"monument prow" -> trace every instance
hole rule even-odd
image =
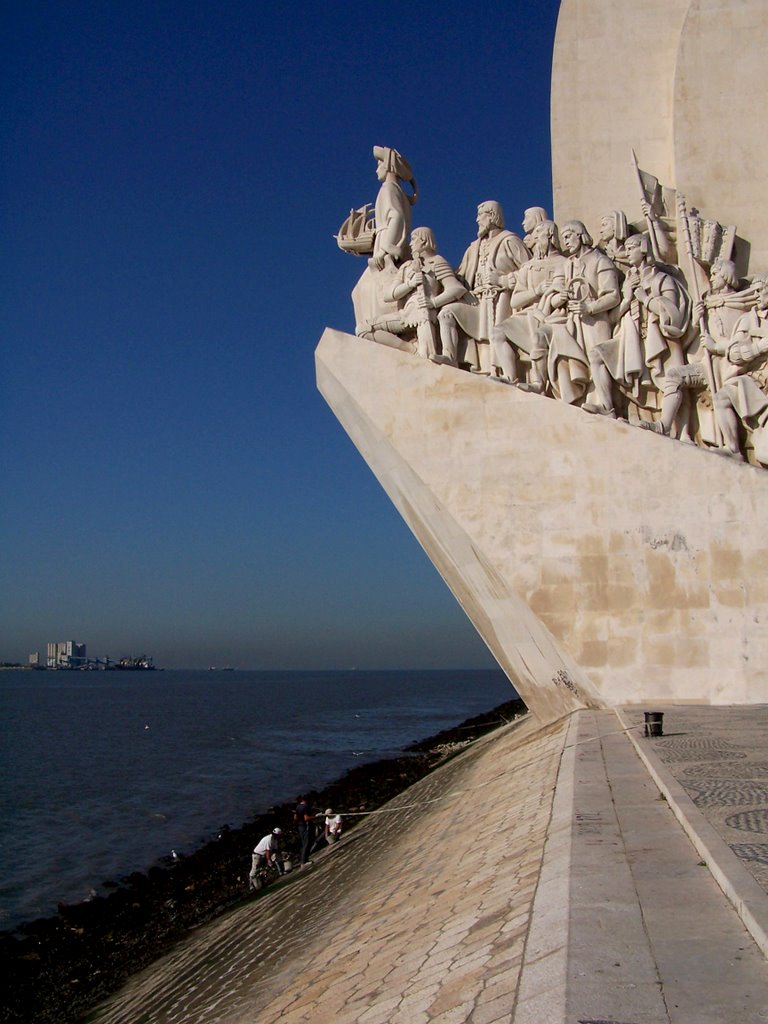
[[[768,503],[768,475],[765,471],[604,418],[586,416],[581,410],[328,329],[315,352],[319,389],[523,699],[545,721],[582,706],[611,706],[639,702],[759,703],[768,693],[768,543],[765,514]]]

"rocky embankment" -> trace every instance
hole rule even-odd
[[[72,1024],[125,982],[128,977],[148,965],[192,929],[256,896],[246,894],[251,849],[266,832],[279,825],[285,832],[289,854],[299,847],[292,821],[293,801],[276,807],[236,829],[226,829],[191,855],[175,861],[164,860],[144,873],[134,873],[116,882],[103,883],[104,894],[77,905],[60,905],[58,915],[22,925],[14,932],[0,933],[0,954],[4,968],[0,989],[0,1023],[5,1024]],[[475,739],[526,712],[523,702],[516,699],[407,748],[400,757],[358,766],[321,791],[305,794],[313,807],[321,812],[327,805],[344,814],[374,810],[433,770],[436,766]],[[345,820],[345,834],[361,819],[352,816]]]

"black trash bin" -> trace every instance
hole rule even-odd
[[[647,737],[659,737],[663,735],[663,712],[644,712],[645,723],[644,728],[644,735]]]

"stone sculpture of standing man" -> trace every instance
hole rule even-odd
[[[617,266],[621,272],[625,272],[629,265],[626,257],[625,242],[630,233],[626,216],[623,211],[614,210],[601,216],[599,238],[597,245]]]
[[[398,304],[389,298],[400,264],[410,256],[408,243],[411,221],[411,206],[416,202],[418,193],[413,173],[407,160],[395,149],[389,147],[373,146],[373,154],[377,162],[376,174],[380,184],[375,203],[373,250],[366,269],[352,292],[356,323],[356,333],[360,336],[369,336],[373,325],[397,314]],[[403,184],[410,184],[412,192],[409,196],[403,188]]]
[[[582,221],[573,220],[566,223],[560,231],[561,249],[566,259],[562,269],[561,283],[568,301],[566,306],[554,311],[549,318],[548,375],[554,395],[570,404],[582,397],[590,381],[589,354],[596,345],[609,340],[612,333],[609,312],[620,304],[621,296],[618,271],[613,261],[601,250],[593,247],[593,241]]]
[[[754,290],[737,291],[738,278],[733,261],[718,258],[713,262],[710,273],[711,289],[694,306],[694,319],[702,326],[701,359],[681,366],[672,367],[666,375],[663,384],[663,398],[660,419],[641,423],[640,427],[668,436],[676,424],[687,393],[701,391],[708,387],[714,396],[724,381],[737,373],[728,361],[727,354],[735,325],[740,318],[754,303],[755,295]],[[719,438],[711,428],[706,432],[700,421],[702,440],[719,445]],[[688,440],[688,416],[678,426],[678,436]]]
[[[680,283],[657,264],[651,254],[648,236],[634,235],[627,239],[625,247],[629,267],[622,291],[622,301],[618,308],[619,321],[616,333],[611,341],[596,345],[588,354],[594,379],[596,402],[584,404],[585,411],[616,417],[615,384],[638,397],[641,384],[662,389],[665,375],[674,366],[682,366],[684,362],[683,340],[690,324],[690,298]]]
[[[768,466],[768,368],[766,364],[768,357],[768,275],[757,275],[753,283],[759,289],[755,308],[743,314],[734,326],[733,334],[724,353],[733,370],[731,375],[714,396],[715,415],[723,435],[723,449],[725,453],[739,459],[744,458],[740,445],[738,426],[740,420],[751,431],[755,456],[758,462]],[[722,350],[713,343],[712,350],[719,355]]]
[[[377,175],[380,185],[375,204],[375,232],[372,265],[381,271],[387,263],[394,264],[408,258],[408,239],[411,221],[410,208],[417,201],[418,193],[412,170],[407,160],[395,149],[388,147],[373,146],[373,154],[377,162]],[[401,182],[410,183],[412,190],[410,197],[402,187]]]
[[[529,260],[528,251],[520,238],[504,228],[503,210],[497,201],[485,201],[477,207],[478,235],[466,251],[458,269],[459,276],[464,279],[471,292],[472,302],[450,303],[439,312],[439,323],[442,352],[441,361],[457,366],[460,331],[471,340],[466,360],[475,372],[489,373],[488,348],[493,327],[509,315],[509,298],[517,270]]]

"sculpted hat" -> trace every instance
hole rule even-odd
[[[415,179],[410,165],[406,158],[395,149],[390,147],[373,146],[372,152],[376,160],[382,162],[388,172],[394,172],[401,181],[409,182],[414,193],[407,197],[412,206],[418,198],[418,192]]]
[[[395,172],[399,178],[405,181],[411,181],[413,178],[413,173],[407,160],[395,149],[389,147],[373,146],[373,154],[376,160],[385,163],[387,170]]]

